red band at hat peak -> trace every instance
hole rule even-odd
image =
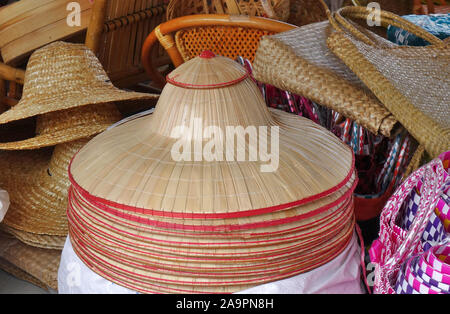
[[[200,58],[211,59],[209,58],[214,58],[216,56],[213,52],[208,50],[204,50],[204,52],[203,50],[199,56]]]

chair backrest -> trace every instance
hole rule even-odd
[[[91,19],[87,31],[85,44],[96,53],[100,61],[114,84],[120,87],[126,87],[134,84],[144,79],[144,71],[142,67],[140,58],[143,43],[146,37],[154,28],[165,20],[166,5],[164,0],[131,0],[127,1],[119,0],[95,0],[92,10]],[[154,57],[160,65],[169,63],[170,62],[162,49],[155,51]]]
[[[152,57],[152,52],[155,47],[155,44],[159,41],[169,55],[173,64],[177,67],[184,62],[198,55],[204,50],[210,50],[218,54],[226,56],[234,59],[239,55],[253,61],[259,41],[262,36],[289,30],[296,27],[286,23],[264,18],[243,16],[236,16],[220,14],[207,14],[205,15],[194,15],[186,16],[174,19],[161,24],[152,31],[144,43],[142,51],[142,64],[156,86],[161,87],[165,86],[165,81],[164,77],[157,69],[157,65]]]

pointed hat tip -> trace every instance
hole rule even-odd
[[[214,58],[216,55],[212,51],[208,50],[204,50],[204,52],[203,50],[199,56],[200,58],[211,59],[209,58]]]

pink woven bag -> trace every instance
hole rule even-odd
[[[440,159],[436,159],[419,169],[407,178],[395,192],[388,201],[381,214],[380,221],[380,238],[374,242],[371,249],[371,256],[372,262],[376,264],[375,273],[374,293],[383,294],[391,294],[395,293],[393,284],[401,267],[408,258],[416,254],[422,253],[421,237],[432,214],[438,202],[446,181],[450,178],[447,174]],[[416,216],[408,232],[397,225],[399,213],[403,203],[421,180],[421,197]]]

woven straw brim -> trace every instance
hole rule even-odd
[[[25,239],[29,244],[34,243],[38,246],[49,247],[56,240],[45,236],[55,236],[64,237],[68,234],[66,213],[67,203],[67,192],[70,183],[68,179],[67,172],[68,164],[74,153],[80,149],[89,139],[87,138],[68,143],[58,147],[54,150],[58,150],[58,158],[48,159],[46,163],[41,160],[35,167],[27,169],[27,173],[18,174],[17,178],[0,180],[6,182],[5,189],[9,192],[11,204],[6,216],[3,221],[3,224],[20,232],[19,236]],[[9,163],[19,164],[27,161],[32,152],[14,152],[16,156],[15,160],[8,160]],[[23,155],[25,160],[20,160]],[[52,163],[56,167],[51,167]],[[34,237],[32,234],[38,234]]]
[[[260,81],[303,96],[332,109],[357,122],[373,133],[389,136],[397,121],[390,113],[352,71],[327,48],[326,41],[329,31],[329,22],[321,22],[308,25],[289,31],[270,36],[265,36],[261,41],[254,62],[254,77]]]
[[[145,208],[153,210],[154,215],[172,217],[195,217],[196,213],[204,218],[251,216],[253,210],[265,209],[269,213],[285,207],[294,207],[333,193],[341,188],[351,179],[353,172],[352,152],[336,137],[310,120],[278,111],[273,111],[273,118],[280,131],[280,145],[279,166],[277,171],[262,173],[260,167],[264,162],[206,162],[177,162],[172,159],[171,150],[177,139],[146,131],[152,125],[154,115],[140,118],[107,131],[94,138],[73,159],[70,169],[70,173],[74,182],[93,196],[119,207]],[[184,103],[180,100],[173,103]]]
[[[125,105],[129,103],[148,101],[159,98],[157,95],[129,92],[120,90],[114,87],[103,87],[105,88],[86,89],[63,94],[59,94],[55,95],[51,98],[47,97],[39,99],[33,95],[26,98],[22,97],[21,101],[17,105],[0,115],[0,123],[5,123],[38,115],[88,105],[97,105],[111,103],[121,103]]]
[[[19,270],[35,279],[39,282],[43,283],[43,287],[49,287],[52,289],[57,290],[57,273],[60,261],[61,251],[57,250],[49,250],[32,247],[22,243],[18,240],[10,237],[0,232],[0,259],[7,262],[10,270],[12,265],[14,266]],[[16,275],[21,273],[15,272]]]
[[[66,130],[57,131],[49,134],[38,135],[32,138],[20,141],[4,143],[0,143],[0,150],[32,150],[50,146],[52,146],[85,138],[101,133],[109,127],[111,123],[97,123],[94,125],[90,125],[71,127]]]
[[[19,240],[24,243],[30,246],[35,247],[46,249],[51,249],[62,250],[64,246],[67,236],[54,236],[44,235],[33,233],[23,231],[12,228],[2,223],[0,225],[0,229],[12,235]]]

